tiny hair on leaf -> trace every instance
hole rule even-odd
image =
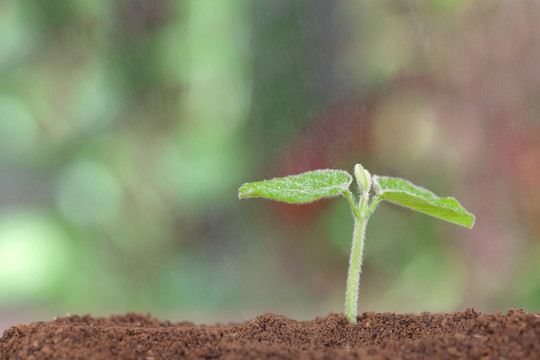
[[[288,176],[244,184],[239,190],[239,199],[258,197],[296,204],[302,204],[312,202],[323,198],[341,195],[344,191],[348,189],[352,181],[351,175],[345,171],[341,170],[335,170],[325,169],[306,172],[301,174]]]

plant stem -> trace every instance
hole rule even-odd
[[[361,269],[362,264],[365,233],[365,230],[368,218],[368,214],[363,214],[363,210],[359,216],[355,214],[354,218],[355,220],[352,247],[350,256],[346,295],[345,310],[348,321],[352,323],[356,323],[357,307],[357,302],[359,290],[359,285]]]
[[[355,205],[355,201],[352,195],[349,190],[345,190],[343,193],[349,202],[354,217],[356,217],[360,215],[359,212],[359,208]]]

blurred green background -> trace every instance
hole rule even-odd
[[[358,161],[374,174],[401,176],[445,196],[454,196],[478,218],[474,228],[469,230],[383,203],[368,224],[365,259],[360,289],[359,311],[456,311],[471,307],[486,312],[520,308],[540,312],[540,58],[539,3],[525,0],[477,1],[434,0],[382,1],[119,0],[4,0],[0,2],[0,327],[69,313],[103,315],[136,311],[171,320],[191,320],[197,323],[241,321],[269,311],[300,319],[342,311],[353,222],[346,200],[328,200],[301,207],[260,200],[238,201],[237,189],[242,183],[320,168],[352,169]]]

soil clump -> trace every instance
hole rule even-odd
[[[418,315],[387,313],[365,313],[358,317],[358,324],[350,324],[343,314],[332,314],[307,321],[296,321],[283,316],[267,313],[245,323],[208,326],[198,326],[188,322],[174,323],[156,320],[147,315],[129,313],[125,315],[106,318],[94,318],[90,316],[72,316],[56,319],[50,322],[34,322],[28,325],[17,325],[6,330],[0,339],[0,359],[7,360],[23,359],[27,360],[50,359],[141,359],[148,360],[171,359],[483,359],[540,359],[540,315],[519,310],[511,310],[506,313],[483,314],[468,308],[467,311],[448,314],[423,313]]]

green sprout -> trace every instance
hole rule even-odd
[[[341,170],[315,170],[296,175],[243,184],[239,190],[239,199],[260,197],[295,204],[305,204],[324,198],[342,195],[348,200],[351,207],[354,219],[354,230],[349,265],[346,294],[345,311],[348,321],[352,323],[356,323],[358,293],[363,254],[365,233],[367,222],[379,203],[383,200],[460,225],[471,228],[475,220],[474,215],[463,208],[456,199],[449,197],[442,198],[423,188],[415,185],[408,181],[400,178],[383,176],[373,176],[358,163],[354,169],[354,174],[358,187],[360,197],[357,203],[349,189],[352,182],[352,177],[348,172]],[[370,199],[370,191],[373,183],[376,193]]]

